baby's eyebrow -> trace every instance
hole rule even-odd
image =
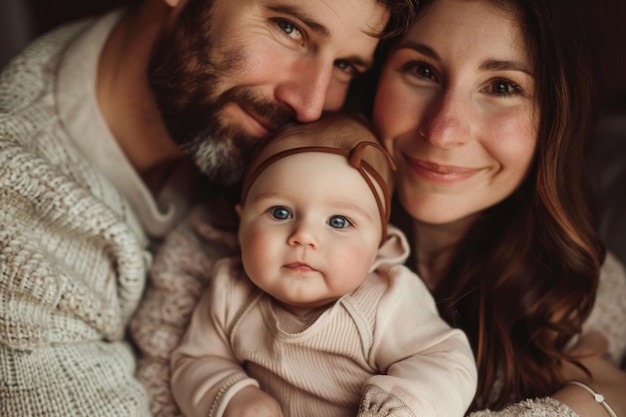
[[[370,213],[365,210],[360,206],[350,201],[343,200],[331,202],[330,206],[334,209],[350,211],[356,211],[359,215],[364,217],[368,220],[372,221],[372,216],[370,216]]]
[[[258,194],[253,196],[251,200],[252,202],[256,202],[261,201],[266,199],[275,198],[280,196],[281,195],[275,192],[267,192],[260,193]]]

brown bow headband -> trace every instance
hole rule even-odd
[[[346,157],[349,165],[356,169],[361,175],[374,195],[380,216],[382,231],[381,245],[385,242],[387,234],[387,225],[390,215],[391,193],[383,177],[368,162],[363,159],[365,150],[369,146],[381,152],[387,160],[392,171],[397,169],[392,157],[386,149],[377,143],[369,141],[361,141],[354,146],[351,150],[342,149],[334,147],[318,146],[306,146],[287,149],[270,156],[259,164],[246,178],[243,184],[240,203],[244,205],[249,189],[261,173],[274,162],[291,155],[309,152],[316,152],[336,154]],[[372,180],[373,179],[377,183],[382,193],[382,199]]]

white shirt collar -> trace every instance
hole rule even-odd
[[[101,173],[123,194],[133,207],[146,233],[151,237],[161,237],[170,230],[187,209],[191,192],[188,178],[178,171],[171,175],[159,196],[155,199],[120,147],[108,127],[98,106],[96,98],[96,80],[99,57],[104,45],[113,29],[123,16],[123,12],[119,10],[110,13],[98,20],[70,44],[61,61],[58,74],[57,87],[57,97],[60,117],[72,140],[81,152],[97,170]]]

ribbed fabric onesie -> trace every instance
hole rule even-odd
[[[316,415],[328,417],[359,416],[462,416],[472,400],[476,385],[476,370],[473,356],[464,332],[449,327],[439,316],[432,297],[422,281],[403,264],[408,252],[406,240],[399,230],[391,227],[388,240],[380,250],[374,270],[357,290],[342,297],[311,323],[304,325],[251,283],[242,271],[239,258],[230,258],[219,263],[210,289],[197,306],[182,344],[172,355],[172,383],[174,395],[185,416],[221,416],[228,401],[239,390],[248,385],[257,385],[278,400],[285,416],[300,417]]]

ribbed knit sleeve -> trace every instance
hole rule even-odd
[[[144,287],[147,268],[144,237],[136,235],[129,225],[134,215],[124,198],[101,176],[90,167],[73,147],[56,113],[55,79],[60,57],[67,44],[87,26],[83,23],[64,28],[36,42],[5,69],[0,80],[0,416],[94,416],[147,415],[147,399],[141,385],[133,378],[134,360],[131,350],[124,340],[125,325],[136,308]]]

